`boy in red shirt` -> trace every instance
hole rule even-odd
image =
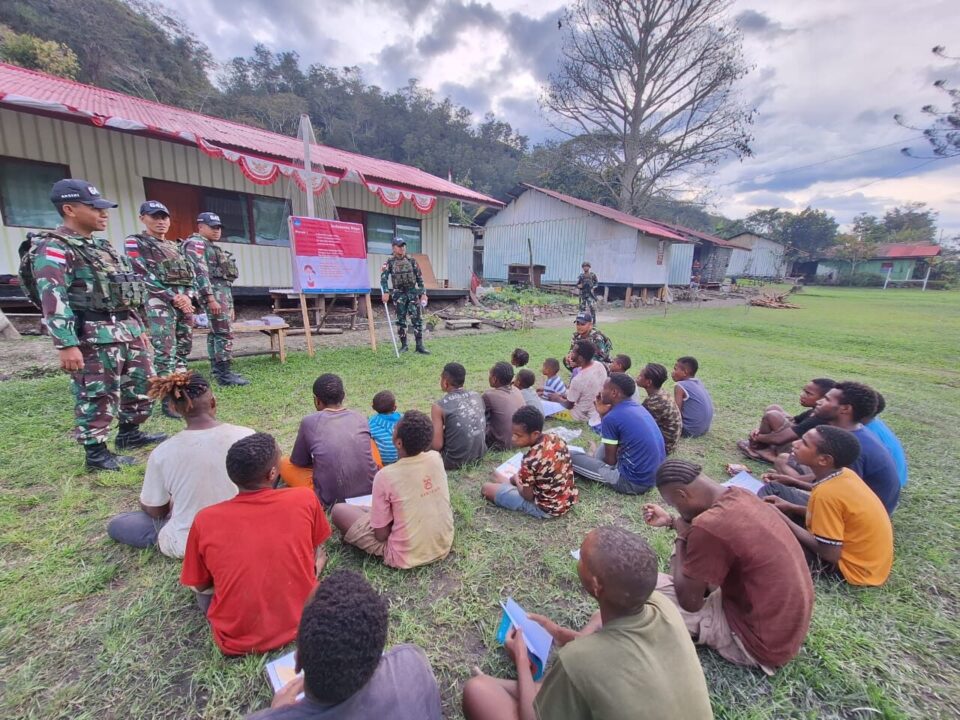
[[[272,489],[279,472],[280,453],[274,438],[270,434],[256,433],[235,442],[226,455],[227,474],[240,491],[234,498],[205,508],[196,515],[188,537],[180,582],[196,591],[202,608],[212,587],[212,598],[206,611],[216,644],[226,656],[260,653],[283,646],[295,638],[304,603],[314,587],[325,560],[321,545],[332,534],[321,505],[311,488]]]

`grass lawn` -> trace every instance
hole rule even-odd
[[[765,405],[775,401],[794,408],[800,387],[811,378],[861,379],[882,390],[887,399],[886,421],[901,437],[910,459],[910,482],[894,517],[897,563],[884,588],[864,590],[819,581],[812,629],[800,655],[772,679],[728,665],[709,651],[700,651],[717,718],[943,718],[960,716],[960,514],[957,466],[960,451],[960,294],[811,288],[796,297],[801,310],[781,311],[744,307],[694,310],[606,325],[603,329],[636,366],[654,360],[669,366],[678,355],[694,354],[718,410],[709,436],[681,443],[677,456],[700,462],[718,479],[726,462],[741,461],[733,443],[753,428]],[[143,466],[97,476],[84,474],[81,451],[70,438],[72,411],[65,376],[0,383],[0,527],[0,718],[234,718],[269,704],[270,692],[263,674],[264,658],[224,659],[216,649],[189,591],[178,587],[179,564],[151,551],[138,552],[112,543],[103,529],[111,514],[136,507]],[[447,717],[458,718],[460,690],[473,664],[500,675],[509,672],[506,657],[493,641],[500,599],[510,594],[527,608],[576,627],[595,609],[592,600],[581,591],[569,552],[593,526],[618,524],[649,537],[665,567],[673,534],[644,527],[639,510],[646,498],[627,498],[583,482],[580,503],[569,517],[548,524],[486,506],[479,496],[478,486],[507,453],[500,453],[474,469],[449,476],[457,533],[452,556],[439,564],[407,572],[392,571],[333,540],[328,545],[330,564],[360,570],[391,599],[390,642],[414,642],[425,648],[440,683]],[[273,433],[288,453],[301,417],[312,410],[310,387],[317,374],[330,370],[344,376],[350,406],[366,411],[376,391],[393,388],[401,408],[429,409],[443,363],[456,360],[467,366],[469,388],[483,389],[489,366],[519,345],[529,350],[535,370],[545,356],[562,356],[572,327],[446,339],[433,342],[428,359],[411,354],[396,362],[387,348],[326,351],[311,359],[296,353],[283,368],[266,358],[236,363],[254,382],[249,388],[218,390],[221,419]],[[158,417],[148,427],[174,433],[178,425]]]

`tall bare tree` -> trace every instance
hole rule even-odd
[[[727,156],[750,156],[748,127],[754,113],[738,97],[737,82],[750,70],[743,61],[741,34],[727,17],[729,0],[578,0],[566,16],[567,32],[559,67],[541,101],[557,129],[578,140],[578,152],[571,159],[609,192],[623,212],[640,211],[654,194],[668,193]]]
[[[960,87],[950,83],[945,79],[938,79],[932,84],[935,88],[946,94],[950,107],[946,109],[930,104],[924,106],[921,111],[931,119],[931,124],[924,129],[912,125],[900,114],[893,116],[899,125],[916,130],[922,130],[924,136],[930,145],[933,159],[950,158],[960,155]],[[935,46],[932,50],[933,54],[943,59],[960,62],[960,57],[948,55],[944,46]],[[903,154],[913,157],[924,157],[909,147],[900,149]]]

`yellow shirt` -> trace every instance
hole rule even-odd
[[[881,501],[856,473],[845,467],[839,474],[816,484],[811,493],[806,513],[806,527],[820,542],[841,546],[839,568],[845,579],[852,585],[879,586],[887,580],[893,564],[893,531],[890,519]]]

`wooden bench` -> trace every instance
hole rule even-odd
[[[290,326],[285,323],[281,325],[266,325],[262,323],[248,322],[238,322],[231,325],[232,332],[236,335],[254,333],[261,333],[268,336],[270,340],[270,349],[261,351],[246,351],[233,353],[234,357],[256,356],[270,354],[278,357],[281,363],[286,363],[286,336]],[[200,335],[209,334],[209,328],[194,328],[193,335]]]

